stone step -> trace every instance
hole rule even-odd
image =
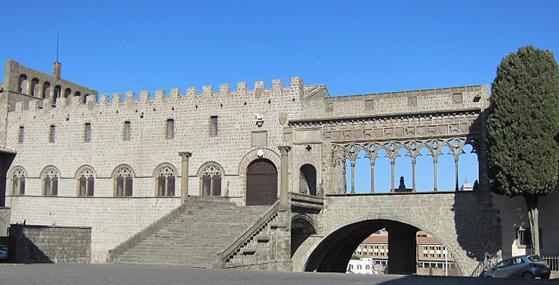
[[[112,256],[112,262],[117,263],[144,264],[170,264],[194,266],[198,267],[213,268],[216,264],[219,251],[226,247],[255,222],[270,206],[252,206],[238,207],[234,203],[214,198],[197,198],[189,199],[184,206],[173,218],[160,225],[152,232],[147,232],[132,242],[126,250],[117,256]],[[253,249],[246,249],[244,254],[254,254]],[[262,237],[260,242],[265,242],[266,237]]]

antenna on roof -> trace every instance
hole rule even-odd
[[[61,77],[61,64],[59,61],[59,34],[57,31],[56,42],[56,60],[53,65],[53,76],[54,76],[58,79],[62,78]]]
[[[59,58],[59,34],[57,31],[56,38],[56,62],[58,62]]]

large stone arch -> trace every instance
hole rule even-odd
[[[446,246],[456,262],[459,269],[464,275],[469,275],[484,258],[484,253],[499,254],[500,242],[499,238],[482,242],[478,242],[482,236],[499,236],[499,229],[496,225],[496,220],[494,210],[490,203],[486,201],[488,194],[483,192],[476,192],[454,193],[450,192],[443,194],[427,194],[415,193],[411,194],[367,195],[331,195],[325,198],[325,204],[330,205],[315,217],[319,229],[318,233],[305,240],[293,255],[293,271],[304,271],[306,263],[310,256],[326,238],[342,228],[356,223],[374,220],[384,220],[397,222],[415,227],[428,232],[438,239]]]
[[[337,242],[343,241],[351,249],[350,254],[354,251],[358,244],[368,236],[378,230],[395,225],[404,225],[428,232],[445,246],[452,256],[457,257],[461,255],[461,251],[456,248],[457,246],[452,241],[440,235],[427,226],[407,219],[388,214],[386,215],[369,215],[365,214],[347,222],[325,229],[326,231],[304,241],[293,255],[293,271],[313,271],[312,258],[320,259],[336,246],[338,250],[340,246]],[[465,272],[463,268],[465,267],[462,261],[456,258],[456,264],[461,272]],[[346,264],[351,256],[347,256],[347,260],[342,261]],[[348,236],[352,236],[353,240],[348,240]],[[319,252],[322,250],[326,250],[326,252]]]
[[[280,158],[279,154],[271,149],[267,148],[261,148],[257,149],[254,149],[246,153],[242,158],[239,164],[238,170],[240,182],[240,190],[241,200],[244,205],[246,202],[246,176],[247,168],[251,162],[260,159],[266,159],[272,162],[278,171],[278,175],[280,171]],[[277,189],[280,189],[280,180],[278,177]],[[278,199],[279,197],[279,190],[278,192]]]

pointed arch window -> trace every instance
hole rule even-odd
[[[25,189],[26,173],[24,169],[20,167],[18,167],[13,170],[12,175],[12,194],[15,195],[24,195],[25,193]]]
[[[83,197],[90,197],[94,196],[95,177],[95,173],[93,169],[90,167],[83,167],[79,172],[77,178],[77,185],[78,189],[77,190],[78,196]]]
[[[210,163],[203,167],[200,176],[201,184],[201,196],[221,196],[221,180],[223,175],[223,171],[221,167],[214,163]]]
[[[58,183],[60,175],[57,169],[51,166],[49,166],[44,170],[41,178],[43,186],[43,195],[48,196],[57,196],[58,194]]]
[[[124,197],[133,195],[133,173],[130,167],[124,165],[117,168],[114,174],[114,195],[117,197]]]
[[[158,169],[157,174],[156,180],[157,188],[157,196],[163,197],[168,196],[175,196],[175,188],[176,174],[174,169],[170,165],[166,165]]]

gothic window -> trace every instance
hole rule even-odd
[[[84,128],[84,142],[90,142],[91,140],[91,123],[87,122],[89,123],[85,123]]]
[[[60,176],[58,171],[55,167],[51,166],[50,166],[44,169],[41,178],[42,178],[43,186],[43,195],[48,196],[57,196],[58,194],[58,181]]]
[[[223,172],[220,166],[214,163],[210,163],[203,167],[200,174],[201,184],[201,196],[221,196],[221,179],[223,175]]]
[[[81,97],[81,92],[80,91],[76,91],[74,94],[75,97]]]
[[[21,74],[18,81],[18,92],[21,93],[27,93],[27,77],[25,74]]]
[[[21,144],[24,142],[24,126],[20,126],[19,128],[18,135],[18,143]]]
[[[66,88],[64,92],[64,97],[67,98],[71,95],[72,92],[70,88]]]
[[[166,165],[159,168],[156,174],[157,175],[156,179],[157,189],[157,196],[175,196],[175,187],[176,175],[174,170],[170,165]]]
[[[24,195],[25,193],[25,186],[26,174],[24,169],[20,167],[15,167],[12,173],[12,194],[15,195]]]
[[[210,119],[210,130],[209,135],[210,137],[214,137],[218,136],[218,116],[211,116]]]
[[[173,139],[174,137],[174,120],[172,119],[168,119],[166,123],[166,139]]]
[[[77,185],[78,189],[77,190],[78,196],[82,197],[89,196],[94,196],[95,175],[94,171],[91,167],[85,166],[87,167],[82,167],[80,171],[78,172],[77,181]]]
[[[126,141],[130,140],[131,134],[131,125],[130,121],[126,121],[124,122],[123,131],[123,139]]]
[[[133,174],[132,169],[128,166],[124,165],[117,168],[114,173],[114,195],[117,197],[132,196],[133,192]]]

